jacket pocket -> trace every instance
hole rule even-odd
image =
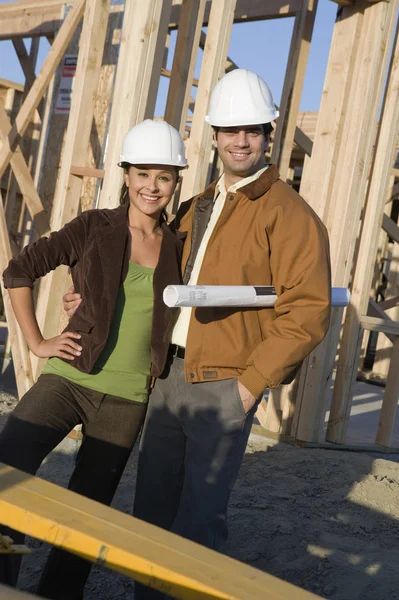
[[[244,406],[241,399],[240,393],[238,387],[238,379],[235,378],[231,380],[233,385],[233,397],[235,398],[238,409],[242,415],[242,416],[246,417],[247,413],[245,411]]]

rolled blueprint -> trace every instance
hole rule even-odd
[[[170,307],[273,307],[277,297],[274,286],[201,286],[179,285],[169,285],[164,289],[163,296],[164,303]],[[350,291],[346,288],[332,288],[331,302],[333,307],[344,307],[348,305],[350,300]]]

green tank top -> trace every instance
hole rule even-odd
[[[148,398],[148,394],[151,360],[151,341],[153,302],[153,277],[154,269],[138,265],[130,260],[127,276],[119,290],[115,310],[106,344],[99,358],[95,364],[90,374],[83,373],[74,367],[73,363],[67,363],[57,358],[52,358],[48,360],[43,373],[59,375],[77,384],[90,389],[131,400],[145,402]]]

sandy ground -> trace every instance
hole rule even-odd
[[[327,598],[338,600],[399,600],[399,455],[371,455],[363,453],[328,450],[297,449],[285,444],[277,444],[252,434],[230,505],[230,539],[224,551],[231,556]],[[85,600],[132,600],[132,584],[128,579],[96,566],[87,585]],[[77,443],[67,438],[50,456],[40,470],[40,476],[62,485],[66,484],[72,469]],[[49,548],[37,540],[29,539],[28,543],[35,552],[24,560],[19,587],[33,592]],[[114,504],[117,509],[131,512],[137,452],[134,452],[118,490]],[[0,396],[0,428],[15,401],[13,396],[4,392]]]

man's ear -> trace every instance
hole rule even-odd
[[[215,148],[218,148],[217,139],[217,133],[214,129],[212,134],[213,140],[213,144]]]

